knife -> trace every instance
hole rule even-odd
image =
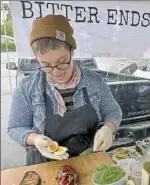
[[[98,151],[93,151],[93,148],[91,147],[85,150],[81,153],[79,154],[80,156],[89,154],[94,153],[100,152]]]
[[[90,154],[94,152],[92,147],[89,148],[85,150],[79,154],[80,156]]]

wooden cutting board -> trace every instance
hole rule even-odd
[[[92,185],[92,183],[91,179],[94,172],[96,168],[105,163],[113,163],[110,157],[104,152],[97,152],[99,153],[95,153],[88,155],[87,155],[71,158],[67,160],[54,162],[40,164],[38,165],[27,166],[14,169],[5,170],[1,172],[1,185],[19,185],[24,175],[27,171],[36,171],[39,175],[41,177],[42,181],[41,185],[55,185],[57,184],[55,178],[58,170],[61,165],[67,164],[72,166],[78,173],[79,178],[79,182],[78,185]]]

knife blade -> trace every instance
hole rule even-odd
[[[90,154],[94,152],[92,147],[89,148],[85,150],[81,153],[78,155],[82,156],[80,155],[85,155]]]
[[[93,148],[91,147],[85,150],[79,154],[80,156],[94,153],[101,152],[99,151],[93,151]]]

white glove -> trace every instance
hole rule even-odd
[[[42,135],[37,134],[34,139],[34,144],[37,149],[38,149],[42,156],[44,156],[44,157],[56,160],[61,160],[66,159],[70,156],[68,155],[70,154],[66,153],[65,154],[60,156],[56,155],[53,153],[49,152],[48,147],[50,144],[51,143],[53,142],[49,137]]]
[[[104,151],[108,149],[109,149],[112,144],[113,138],[113,134],[111,130],[111,129],[106,126],[102,126],[104,127],[100,127],[102,128],[98,130],[95,136],[94,141],[94,146],[93,150],[96,151]]]

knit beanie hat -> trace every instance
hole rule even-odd
[[[36,40],[43,38],[55,38],[62,41],[67,42],[70,46],[71,44],[72,49],[76,49],[76,42],[73,36],[74,31],[73,29],[66,18],[62,15],[47,15],[47,16],[34,20],[32,24],[30,33],[29,38],[30,46]]]

